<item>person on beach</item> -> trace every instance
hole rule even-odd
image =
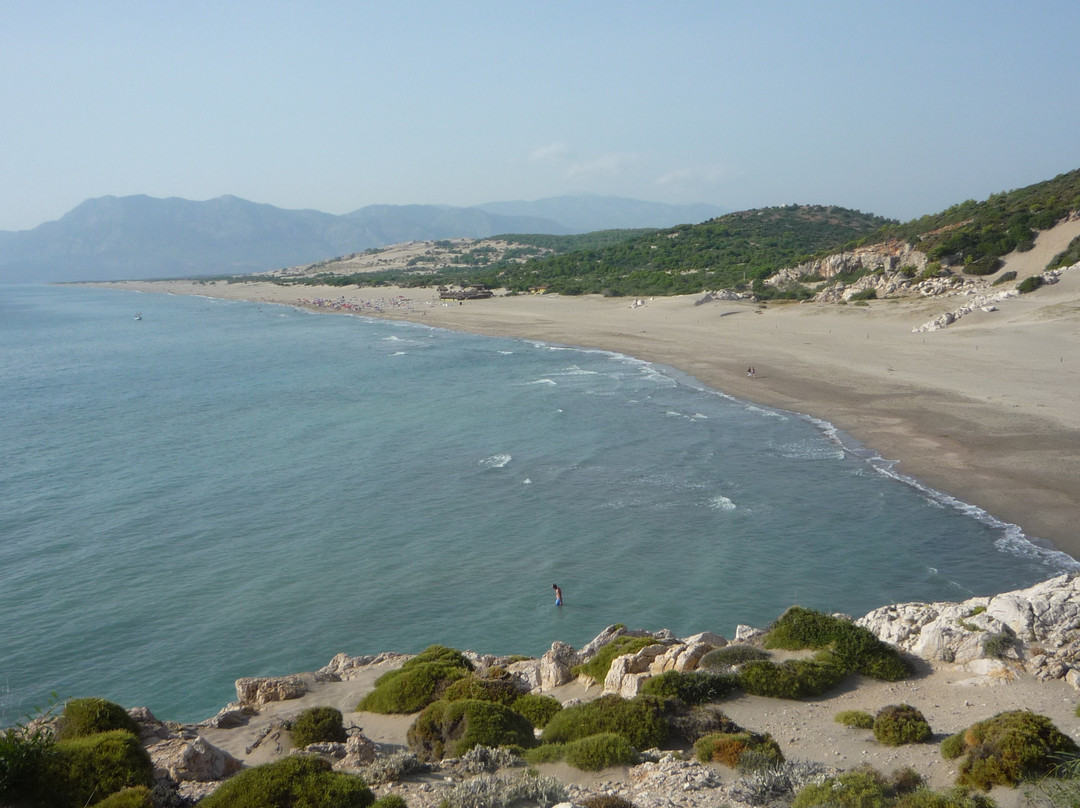
[[[555,591],[555,605],[559,606],[563,605],[563,599],[562,592],[558,585],[553,583],[552,587]]]

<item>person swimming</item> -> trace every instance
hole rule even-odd
[[[552,587],[555,591],[555,605],[559,606],[563,605],[563,599],[562,592],[558,585],[553,583]]]

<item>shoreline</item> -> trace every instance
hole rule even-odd
[[[154,293],[189,294],[391,319],[484,335],[530,339],[614,352],[675,368],[723,394],[828,422],[883,459],[891,471],[980,509],[998,521],[1018,526],[1030,542],[1080,558],[1080,407],[1075,406],[1075,391],[1080,390],[1080,360],[1075,355],[1080,335],[1080,271],[1035,294],[999,302],[999,312],[976,311],[940,332],[916,333],[911,329],[968,301],[961,297],[883,300],[865,306],[801,303],[759,305],[740,301],[714,301],[698,305],[699,295],[636,300],[619,298],[519,295],[464,302],[439,301],[433,289],[280,286],[266,282],[134,281],[85,285]]]

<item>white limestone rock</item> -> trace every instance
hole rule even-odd
[[[267,703],[298,698],[308,692],[308,684],[304,675],[299,674],[280,677],[246,677],[236,680],[235,684],[238,700],[241,704],[257,707]]]
[[[541,657],[539,669],[541,690],[548,690],[569,682],[574,678],[571,669],[582,662],[582,657],[568,644],[557,641],[552,644],[551,649]]]

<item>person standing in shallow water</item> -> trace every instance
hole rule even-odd
[[[559,606],[563,605],[563,599],[562,592],[558,585],[553,583],[552,586],[555,592],[555,605]]]

